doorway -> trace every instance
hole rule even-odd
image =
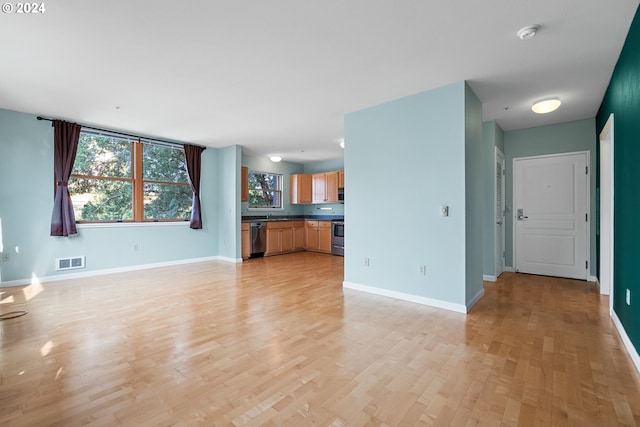
[[[612,295],[614,282],[613,269],[614,250],[613,241],[614,218],[613,214],[614,208],[613,202],[614,192],[614,132],[613,128],[614,120],[613,114],[611,114],[608,119],[600,135],[600,271],[599,275],[600,291],[601,294]],[[610,298],[610,305],[612,306],[612,298]]]
[[[494,242],[495,250],[495,278],[499,277],[504,270],[505,260],[505,219],[504,206],[505,180],[504,155],[498,147],[495,147],[495,223],[495,238]]]
[[[518,158],[514,159],[514,233],[514,256],[516,272],[588,280],[589,230],[589,152],[578,152],[553,155]]]

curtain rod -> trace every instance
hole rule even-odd
[[[156,142],[173,146],[177,146],[182,147],[187,144],[178,143],[155,138],[145,137],[137,135],[122,132],[114,131],[106,129],[93,127],[80,124],[84,129],[88,129],[100,132],[106,132],[112,134],[118,135],[135,138],[142,140],[148,140],[146,141]],[[55,119],[37,116],[37,120],[41,121],[43,120],[53,122]],[[200,146],[201,148],[206,149],[204,146]],[[195,144],[188,144],[191,145],[197,145]]]

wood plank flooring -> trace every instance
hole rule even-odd
[[[0,289],[0,313],[25,308],[29,315],[0,322],[0,426],[487,426],[640,426],[640,379],[608,316],[608,298],[599,295],[593,283],[506,273],[495,283],[485,282],[486,294],[467,315],[343,289],[343,258],[321,254],[297,253],[235,264],[215,261],[32,286]]]

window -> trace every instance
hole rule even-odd
[[[249,209],[267,209],[274,208],[278,209],[282,208],[282,175],[271,173],[250,171],[249,176]]]
[[[188,181],[184,153],[181,148],[156,144],[140,139],[132,139],[120,136],[81,131],[75,163],[69,182],[69,189],[77,222],[116,221],[121,222],[164,221],[184,221],[190,218],[193,193]]]

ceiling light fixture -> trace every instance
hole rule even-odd
[[[562,102],[557,98],[549,98],[537,102],[533,104],[531,108],[534,113],[540,114],[544,114],[552,112],[558,109]]]
[[[278,155],[272,155],[269,157],[272,162],[280,162],[282,159],[282,157]]]
[[[339,143],[340,146],[343,150],[345,145],[344,139],[341,139]]]
[[[521,29],[517,32],[517,36],[522,40],[530,40],[535,37],[536,34],[539,29],[539,26],[535,25],[531,25],[525,27]]]

